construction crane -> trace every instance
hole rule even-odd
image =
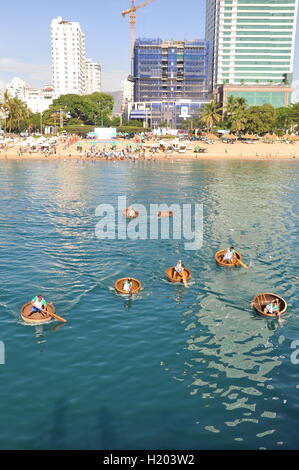
[[[135,40],[135,34],[136,14],[136,10],[142,7],[146,6],[156,0],[148,0],[145,2],[141,4],[137,5],[135,5],[135,0],[132,0],[131,4],[131,8],[126,10],[121,13],[124,18],[127,14],[130,14],[130,21],[129,19],[131,36],[130,41],[130,51],[131,63],[131,67],[133,67],[134,46]],[[133,74],[133,69],[132,72]]]

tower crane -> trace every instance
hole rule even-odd
[[[130,26],[130,32],[131,36],[130,41],[130,47],[131,67],[133,63],[135,36],[136,12],[136,10],[142,7],[146,6],[156,0],[148,0],[138,5],[135,5],[135,0],[131,0],[131,8],[130,8],[121,12],[122,16],[124,17],[128,14],[130,14],[129,20]]]

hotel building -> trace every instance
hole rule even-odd
[[[209,90],[215,93],[218,87],[230,88],[229,94],[245,97],[249,104],[262,104],[269,101],[275,106],[284,106],[290,99],[294,57],[296,23],[298,6],[298,0],[207,0],[206,7],[206,37],[210,45],[209,70]],[[276,85],[280,85],[285,88],[280,90]],[[247,89],[239,90],[242,85]]]
[[[85,94],[86,86],[86,69],[85,46],[85,37],[78,22],[64,21],[59,17],[52,20],[51,27],[52,60],[53,76],[53,83],[57,97],[63,94],[67,94],[72,93],[80,95]]]

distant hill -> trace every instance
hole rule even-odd
[[[105,93],[112,95],[114,99],[114,103],[113,114],[117,114],[120,113],[121,109],[121,96],[122,92],[120,91],[112,91],[114,92],[105,91]]]

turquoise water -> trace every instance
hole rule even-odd
[[[298,302],[298,194],[299,166],[295,161],[275,162],[204,162],[161,163],[153,162],[0,162],[1,197],[0,210],[0,340],[5,344],[5,364],[0,365],[0,449],[298,449],[298,407],[299,365],[291,363],[291,342],[299,339]],[[99,218],[94,213],[100,203],[116,204],[118,196],[125,195],[130,203],[204,203],[204,246],[196,251],[184,251],[184,240],[98,240],[94,233]],[[19,310],[23,303],[39,293],[55,303],[57,314],[68,320],[67,325],[56,322],[40,326],[25,325],[20,318]],[[287,314],[281,324],[256,315],[251,309],[250,302],[254,294],[265,291],[275,292],[283,296],[289,303]],[[214,252],[232,243],[242,254],[249,269],[224,269],[216,266]],[[193,272],[189,290],[165,281],[164,271],[180,257]],[[117,295],[113,289],[115,280],[126,275],[138,277],[145,288],[135,299],[129,300]]]

